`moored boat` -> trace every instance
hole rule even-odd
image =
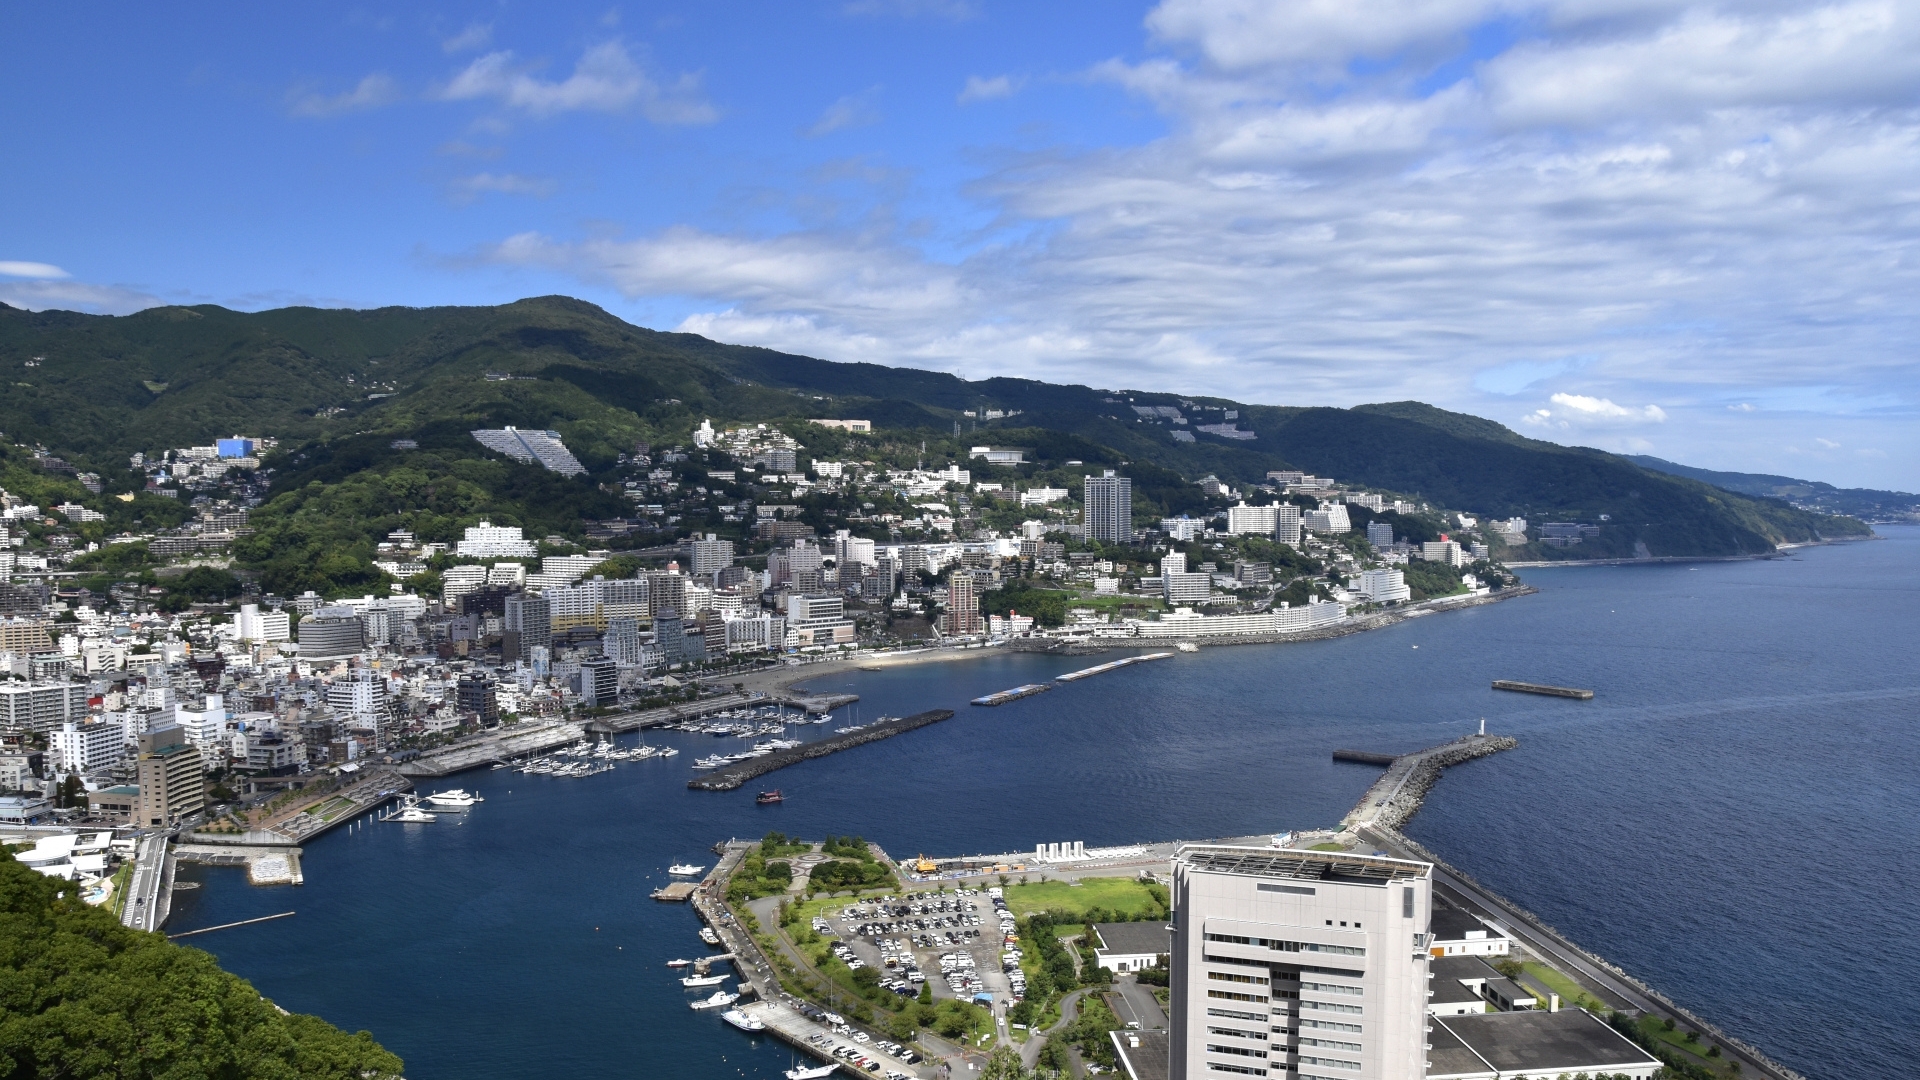
[[[675,864],[669,867],[669,874],[677,876],[687,876],[698,875],[704,870],[704,866],[692,864]]]
[[[733,1004],[740,996],[736,993],[730,993],[723,991],[717,991],[710,997],[690,1003],[690,1007],[695,1010],[702,1010],[720,1008]]]
[[[719,985],[725,982],[730,976],[725,974],[717,975],[693,975],[684,977],[680,980],[683,986],[689,988],[700,988]]]
[[[813,1067],[806,1067],[798,1066],[784,1071],[784,1076],[789,1080],[819,1080],[834,1073],[840,1067],[839,1063],[829,1063],[824,1065]]]
[[[738,1009],[731,1009],[722,1014],[722,1019],[731,1025],[743,1031],[750,1032],[759,1032],[765,1030],[766,1024]]]

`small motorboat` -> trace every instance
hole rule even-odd
[[[723,991],[716,991],[711,997],[692,1002],[690,1007],[695,1010],[703,1010],[721,1008],[733,1004],[740,996],[736,993],[730,993]]]
[[[667,962],[666,966],[677,969],[691,966],[693,961],[685,959],[677,959]]]
[[[691,876],[700,874],[704,869],[703,865],[687,864],[676,864],[669,867],[669,874],[676,876]]]
[[[720,985],[726,981],[730,976],[726,974],[716,975],[692,975],[683,977],[680,981],[685,988],[701,988]]]
[[[738,1009],[731,1009],[722,1014],[722,1019],[731,1025],[743,1031],[750,1032],[759,1032],[765,1030],[766,1024]]]
[[[783,803],[784,797],[780,789],[775,789],[770,791],[760,791],[756,797],[756,803],[762,805]]]
[[[814,1067],[797,1066],[784,1072],[784,1076],[789,1080],[818,1080],[830,1075],[839,1069],[839,1063],[831,1063]]]
[[[700,937],[702,941],[709,945],[716,946],[720,945],[721,941],[716,931],[711,927],[703,927],[700,932]]]

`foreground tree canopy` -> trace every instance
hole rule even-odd
[[[125,929],[110,913],[81,903],[76,886],[40,875],[8,857],[0,858],[0,1079],[21,1080],[28,1078],[215,1080],[280,1080],[284,1078],[379,1080],[398,1077],[403,1063],[364,1031],[350,1035],[313,1016],[283,1013],[242,979],[220,969],[209,953],[173,944],[160,935]]]

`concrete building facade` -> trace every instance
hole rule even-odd
[[[1299,1080],[1423,1080],[1428,945],[1432,868],[1429,864],[1353,854],[1217,845],[1186,845],[1174,856],[1170,1077],[1187,1080],[1211,1077],[1288,1075]]]
[[[136,771],[139,791],[135,821],[141,827],[168,827],[205,807],[205,792],[201,753],[187,739],[184,732],[175,726],[140,735]]]
[[[1101,477],[1088,476],[1084,477],[1084,526],[1089,539],[1111,543],[1129,542],[1132,538],[1131,478],[1116,475],[1113,470],[1104,470]]]

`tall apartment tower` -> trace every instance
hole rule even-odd
[[[977,584],[970,570],[964,567],[956,567],[950,577],[947,611],[943,620],[943,632],[951,636],[976,636],[985,632],[985,621],[980,612]]]
[[[502,653],[504,661],[510,663],[517,660],[531,660],[533,649],[537,647],[551,648],[552,607],[548,599],[540,595],[521,592],[508,596],[505,601]]]
[[[1244,1076],[1286,1077],[1290,1080],[1420,1080],[1425,1076],[1431,864],[1352,854],[1220,845],[1186,845],[1174,858],[1170,1075],[1175,1080]]]
[[[1296,547],[1300,545],[1302,537],[1302,517],[1300,507],[1290,504],[1279,504],[1276,508],[1276,517],[1274,539],[1281,543]]]
[[[170,827],[184,817],[203,809],[205,802],[201,753],[186,739],[186,733],[176,726],[142,734],[138,737],[136,771],[139,793],[136,801],[134,823],[140,827],[153,828]]]
[[[1114,475],[1114,470],[1104,470],[1101,477],[1088,476],[1084,477],[1084,523],[1089,539],[1112,543],[1123,543],[1132,541],[1131,478]]]

